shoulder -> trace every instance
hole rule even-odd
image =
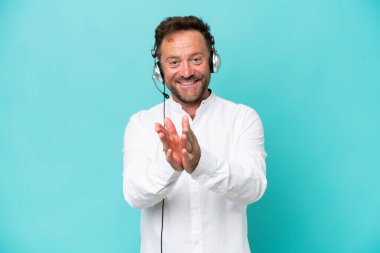
[[[128,131],[141,132],[141,133],[146,131],[147,130],[151,130],[154,128],[154,124],[157,122],[162,122],[163,118],[163,105],[162,103],[148,109],[142,110],[138,112],[135,113],[130,117],[125,130]]]
[[[135,113],[130,117],[129,122],[139,122],[143,123],[144,122],[157,121],[157,120],[161,121],[163,116],[163,104],[161,103],[148,109],[145,109]]]
[[[154,147],[158,140],[155,130],[155,122],[162,122],[162,105],[160,104],[146,110],[142,110],[132,115],[129,119],[124,131],[123,145],[124,149],[137,148],[137,150],[144,149],[144,151],[149,150]]]
[[[235,115],[236,117],[251,118],[258,118],[259,116],[256,110],[249,106],[242,104],[233,102],[220,97],[216,96],[215,100],[215,104],[218,110],[225,112],[231,115]]]

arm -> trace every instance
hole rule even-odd
[[[244,117],[242,127],[239,131],[239,137],[234,152],[227,161],[224,157],[218,157],[210,151],[201,148],[201,154],[199,162],[197,166],[191,174],[192,178],[204,186],[218,194],[238,204],[247,205],[258,200],[264,194],[267,185],[266,176],[266,162],[265,164],[266,153],[264,149],[264,133],[262,124],[260,118],[254,110],[247,108]]]
[[[151,206],[159,202],[168,194],[175,184],[181,173],[174,170],[166,160],[164,152],[162,152],[162,147],[157,137],[149,133],[151,130],[154,134],[154,126],[152,125],[151,129],[146,129],[136,117],[132,117],[126,128],[124,136],[123,159],[123,191],[125,199],[132,207],[143,208]],[[158,157],[150,150],[155,148],[157,146]],[[145,128],[148,132],[144,132]]]

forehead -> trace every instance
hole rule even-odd
[[[193,30],[187,31],[178,31],[168,35],[163,39],[161,46],[161,55],[164,57],[170,57],[178,54],[180,55],[184,54],[205,53],[208,51],[206,41],[203,35],[199,31]]]

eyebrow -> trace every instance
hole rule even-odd
[[[167,61],[171,59],[177,59],[181,57],[179,56],[169,56],[165,58],[165,61]],[[198,52],[194,53],[193,53],[189,55],[189,57],[193,57],[197,55],[200,55],[205,56],[204,53]]]

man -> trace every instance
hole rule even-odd
[[[247,224],[246,209],[247,205],[256,201],[263,195],[267,187],[263,128],[258,114],[252,109],[246,106],[230,102],[218,97],[208,88],[212,71],[217,70],[219,59],[213,46],[214,42],[209,30],[209,26],[195,16],[166,18],[156,29],[154,55],[157,59],[156,74],[160,75],[172,94],[166,103],[162,103],[148,110],[142,111],[132,116],[126,128],[124,138],[124,159],[123,188],[126,201],[133,207],[141,208],[141,252],[146,253],[159,252],[172,253],[176,252],[186,253],[190,252],[241,253],[250,252],[247,236]],[[166,116],[162,125],[163,115],[163,111]]]

